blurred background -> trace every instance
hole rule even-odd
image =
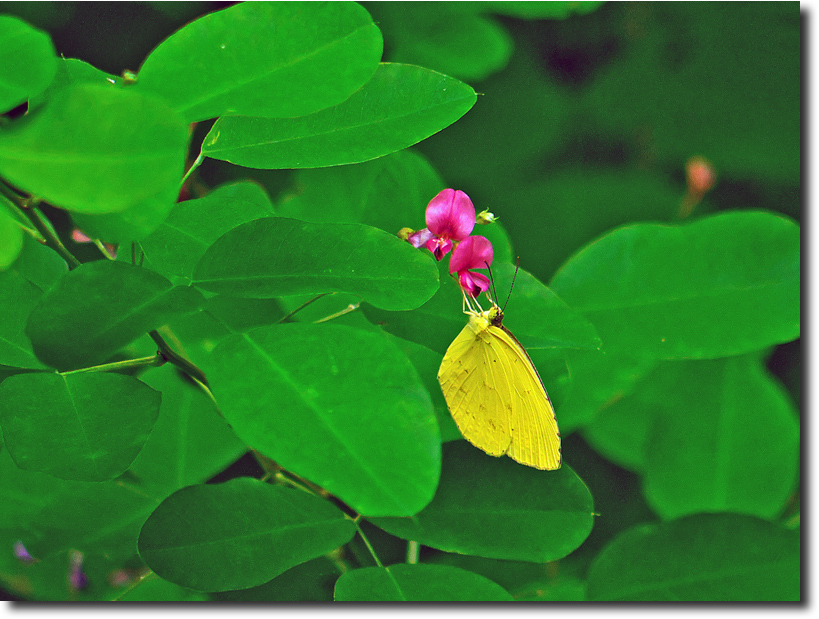
[[[363,2],[385,35],[384,60],[423,65],[467,82],[480,93],[476,106],[459,121],[413,148],[429,159],[448,185],[468,192],[478,210],[488,209],[500,217],[523,267],[548,284],[558,267],[582,246],[617,225],[640,221],[673,222],[727,209],[768,209],[802,221],[800,176],[801,30],[803,22],[798,2],[565,2]],[[152,48],[174,31],[196,17],[233,4],[224,2],[0,2],[0,12],[16,15],[49,32],[59,53],[68,58],[80,58],[113,75],[136,70]],[[274,199],[290,188],[292,172],[251,170],[208,159],[200,169],[199,180],[212,187],[228,180],[252,178],[262,183]],[[794,402],[801,402],[801,345],[799,341],[777,347],[770,353],[768,365],[788,389]],[[572,434],[573,452],[586,454],[588,466],[574,465],[599,500],[598,489],[616,482],[623,492],[639,483],[634,475],[616,468],[610,479],[593,479],[597,455]],[[717,181],[693,199],[685,166],[694,157],[701,157]],[[651,513],[637,506],[635,513],[619,515],[622,520],[650,521]],[[209,123],[199,123],[194,139],[204,136]]]

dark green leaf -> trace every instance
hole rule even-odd
[[[734,514],[702,514],[659,525],[642,525],[629,530],[619,536],[602,551],[590,568],[588,580],[588,598],[597,601],[800,601],[800,546],[799,533],[776,524]]]
[[[771,519],[782,511],[795,485],[799,464],[799,428],[795,411],[782,387],[763,368],[755,355],[711,361],[684,363],[676,368],[675,377],[662,402],[655,401],[654,415],[644,444],[646,493],[650,504],[662,517],[673,518],[690,513],[725,511],[740,512]]]
[[[490,0],[490,1],[473,3],[478,5],[484,10],[499,14],[525,19],[565,19],[573,14],[582,15],[587,14],[597,9],[604,2],[588,1],[583,2],[569,1],[499,1]]]
[[[457,80],[424,68],[399,64],[382,64],[371,80],[348,99],[337,106],[306,116],[295,118],[223,117],[216,122],[204,142],[202,152],[209,157],[248,167],[268,169],[324,167],[368,161],[411,146],[453,123],[466,113],[475,103],[476,95],[473,89]]]
[[[365,10],[355,3],[323,2],[248,2],[206,15],[184,27],[161,43],[146,59],[139,71],[138,88],[161,94],[190,122],[216,117],[227,113],[251,116],[293,117],[306,115],[342,102],[366,82],[377,68],[382,49],[381,34]]]
[[[512,601],[512,596],[499,585],[480,575],[455,567],[439,565],[417,564],[396,564],[385,568],[373,567],[353,570],[345,573],[337,580],[334,601],[373,602],[395,602],[399,601],[428,602],[459,601],[463,602],[498,601]]]
[[[4,206],[0,199],[0,272],[6,270],[17,258],[22,250],[23,244],[23,231],[21,225],[17,220]]]
[[[552,561],[565,556],[580,545],[592,529],[592,498],[586,486],[566,464],[556,471],[541,471],[520,465],[506,457],[497,459],[484,454],[464,441],[445,443],[441,480],[434,499],[425,509],[411,518],[370,518],[372,523],[394,535],[442,550],[486,557],[538,562]]]
[[[51,248],[36,241],[31,237],[26,235],[21,253],[16,262],[9,267],[6,271],[16,272],[35,286],[39,292],[45,291],[57,282],[68,270],[65,260]]]
[[[139,536],[139,554],[153,571],[171,582],[197,590],[214,591],[248,588],[266,582],[293,566],[326,553],[349,541],[355,533],[355,525],[343,513],[328,502],[298,490],[265,484],[251,478],[237,478],[223,484],[189,486],[176,492],[162,502],[146,521]]]
[[[177,276],[191,278],[196,264],[210,245],[226,232],[244,223],[273,214],[273,208],[264,189],[254,182],[240,182],[219,187],[203,198],[183,201],[175,206],[165,221],[149,236],[140,242],[148,264],[155,270],[166,277]]]
[[[149,438],[129,469],[145,484],[155,484],[171,490],[198,483],[203,483],[235,461],[246,449],[217,411],[214,404],[201,389],[182,377],[174,367],[169,364],[163,367],[154,369],[140,377],[142,381],[162,394],[162,400],[159,417]]]
[[[159,577],[155,574],[150,574],[138,581],[136,585],[125,590],[112,597],[115,601],[132,602],[186,602],[209,601],[209,597],[203,593],[189,590],[172,583]]]
[[[268,582],[253,588],[232,591],[220,592],[215,595],[216,600],[222,602],[331,602],[333,585],[341,573],[341,566],[339,562],[334,561],[325,555],[298,565],[290,569]]]
[[[29,552],[38,559],[44,559],[68,549],[76,549],[85,553],[98,552],[114,560],[125,560],[137,553],[136,542],[140,527],[162,498],[121,480],[101,482],[82,482],[59,479],[50,475],[18,469],[5,449],[0,454],[0,494],[4,498],[0,503],[0,527],[6,538],[23,540]]]
[[[188,137],[187,127],[180,117],[161,100],[128,88],[90,84],[78,84],[64,88],[41,110],[16,122],[0,133],[0,174],[21,188],[60,207],[77,212],[98,214],[122,211],[178,184],[182,176]]]
[[[57,71],[57,61],[54,46],[48,34],[31,26],[21,19],[8,15],[0,15],[0,113],[5,112],[24,102],[30,97],[43,91],[49,84]]]
[[[0,272],[0,327],[0,365],[14,366],[19,368],[42,369],[46,367],[35,356],[29,339],[24,332],[24,328],[29,315],[41,295],[40,291],[20,274],[14,270]]]
[[[739,354],[797,338],[800,331],[800,229],[792,220],[767,212],[726,212],[685,225],[635,224],[616,229],[581,250],[562,267],[551,283],[555,292],[596,326],[606,350],[645,355],[663,359],[686,358],[711,358]]]
[[[259,328],[226,338],[214,349],[207,371],[212,390],[228,423],[245,443],[294,472],[313,481],[345,501],[358,512],[375,515],[413,515],[432,499],[440,473],[440,439],[429,396],[412,365],[396,346],[380,333],[363,331],[340,325],[285,324]]]
[[[380,230],[359,224],[313,224],[287,218],[263,218],[238,226],[218,239],[205,253],[194,271],[194,284],[208,291],[244,297],[264,298],[333,292],[350,292],[381,308],[395,310],[416,308],[430,298],[437,288],[437,274],[432,260],[405,242]]]
[[[72,218],[76,226],[92,239],[97,239],[110,243],[124,245],[123,250],[130,254],[127,250],[131,241],[140,241],[154,231],[163,222],[174,207],[178,196],[178,184],[171,184],[158,193],[145,199],[121,212],[98,214],[73,213]]]
[[[82,60],[71,58],[59,57],[57,63],[56,75],[46,90],[29,101],[29,108],[32,109],[44,103],[54,96],[61,90],[71,85],[85,83],[107,86],[121,82],[121,78],[107,73]]]
[[[129,467],[147,439],[159,414],[161,394],[132,377],[113,373],[83,373],[73,374],[29,373],[9,377],[0,386],[0,418],[6,445],[16,464],[23,469],[47,473],[59,478],[86,481],[105,481],[120,475]]]
[[[47,292],[30,316],[26,331],[39,358],[61,369],[102,362],[123,346],[129,343],[145,332],[158,328],[174,317],[195,311],[203,300],[199,291],[184,287],[172,287],[168,280],[149,270],[119,262],[103,260],[82,265],[69,273],[54,287]]]

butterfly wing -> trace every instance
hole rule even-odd
[[[512,414],[510,403],[502,396],[508,391],[504,383],[505,376],[492,371],[492,365],[497,366],[498,360],[488,342],[488,338],[479,336],[467,325],[448,348],[438,372],[439,383],[451,414],[463,436],[474,445],[490,455],[499,456],[507,452],[511,442],[511,432],[510,425]]]
[[[554,410],[539,376],[527,353],[507,329],[490,325],[487,330],[490,336],[485,339],[491,351],[492,365],[498,367],[493,371],[504,375],[499,381],[508,386],[508,392],[503,393],[503,399],[509,402],[511,439],[507,454],[521,464],[544,470],[558,469],[561,464],[561,442]]]

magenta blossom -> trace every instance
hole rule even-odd
[[[425,214],[427,229],[418,232],[415,241],[419,241],[424,237],[424,243],[439,261],[452,249],[453,243],[466,239],[472,231],[475,225],[475,208],[469,197],[462,191],[449,188],[441,191],[429,202]],[[414,244],[412,237],[409,241]]]
[[[458,244],[453,252],[450,262],[449,270],[450,274],[458,273],[460,287],[470,296],[476,298],[480,293],[489,289],[490,283],[488,278],[484,274],[472,272],[471,269],[486,268],[493,262],[493,247],[489,240],[481,236],[471,236]]]

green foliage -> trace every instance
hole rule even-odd
[[[800,599],[799,550],[799,534],[777,524],[735,514],[702,514],[662,524],[638,526],[623,533],[601,552],[589,571],[589,600],[671,601],[796,601]],[[696,570],[691,571],[691,563],[696,560]]]
[[[355,526],[341,511],[326,502],[297,490],[271,486],[249,478],[239,478],[219,485],[194,485],[181,489],[165,499],[145,522],[139,537],[139,554],[156,574],[196,590],[217,591],[251,587],[267,581],[295,565],[323,554],[348,541],[354,534]]]
[[[800,599],[800,253],[800,23],[795,3],[345,2],[141,3],[1,3],[0,14],[0,586],[18,598],[47,601],[791,601]],[[481,213],[473,231],[493,244],[491,297],[534,364],[555,406],[565,460],[559,470],[543,471],[487,455],[461,438],[437,381],[444,353],[467,322],[457,273],[449,273],[451,253],[437,262],[423,243],[427,203],[444,188],[462,189]],[[479,402],[486,384],[464,395]]]
[[[498,585],[481,576],[465,570],[449,566],[396,564],[385,568],[377,567],[364,568],[345,573],[336,583],[334,600],[339,601],[367,601],[390,602],[404,601],[425,602],[458,601],[464,602],[481,601],[512,601],[512,596]]]

